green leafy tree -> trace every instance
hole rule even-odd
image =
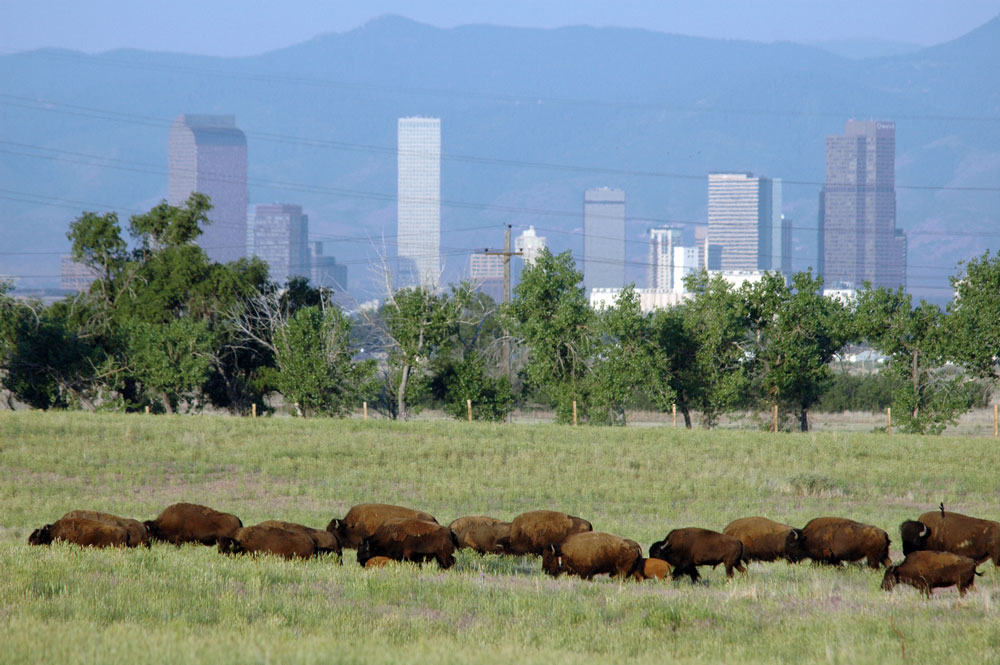
[[[1000,376],[1000,249],[993,257],[988,252],[967,262],[963,275],[950,278],[956,295],[948,306],[947,326],[951,343],[948,350],[950,356],[976,375],[995,382]]]
[[[651,385],[648,389],[650,398],[661,411],[666,411],[675,403],[683,418],[686,428],[692,428],[691,410],[701,403],[701,393],[704,388],[697,353],[697,342],[694,336],[695,326],[687,320],[692,316],[690,307],[684,303],[676,307],[655,311],[649,323],[655,351],[652,362],[649,368]]]
[[[904,432],[938,434],[949,424],[955,424],[959,416],[970,408],[969,392],[965,387],[967,378],[949,371],[944,367],[950,343],[944,315],[939,307],[923,301],[914,309],[910,296],[901,288],[895,291],[881,287],[877,289],[866,288],[859,294],[855,317],[858,332],[876,349],[889,357],[885,371],[893,374],[901,381],[893,400],[893,418]]]
[[[492,376],[488,373],[485,360],[477,351],[472,350],[465,353],[460,361],[447,364],[433,379],[434,392],[440,395],[448,413],[458,419],[466,419],[468,406],[467,400],[471,401],[473,419],[502,422],[514,407],[514,397],[510,382],[506,376]]]
[[[571,421],[573,400],[585,404],[586,388],[585,379],[589,371],[592,351],[595,342],[594,315],[587,302],[581,282],[583,276],[576,268],[569,251],[555,255],[545,249],[532,265],[525,269],[515,290],[516,297],[504,310],[508,328],[520,341],[526,351],[523,373],[527,389],[550,396],[555,405],[557,422]]]
[[[165,323],[153,323],[137,320],[126,322],[123,326],[126,343],[126,360],[132,377],[141,384],[141,392],[156,395],[167,412],[174,413],[183,402],[191,410],[199,407],[202,395],[201,387],[208,377],[212,366],[212,353],[216,343],[209,322],[187,318],[178,318]]]

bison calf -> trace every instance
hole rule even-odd
[[[876,569],[883,565],[887,566],[892,563],[888,555],[890,542],[888,535],[885,531],[877,527],[838,517],[821,517],[812,520],[806,524],[802,531],[806,553],[813,561],[833,565],[865,559],[870,567]]]
[[[623,578],[635,574],[642,562],[642,552],[639,543],[610,534],[599,532],[585,532],[571,535],[561,543],[551,545],[543,552],[543,569],[547,574],[556,577],[563,573],[575,575],[588,580],[597,575],[606,574]]]
[[[977,563],[971,558],[946,552],[916,551],[907,555],[899,565],[890,565],[887,569],[882,582],[882,590],[891,591],[896,584],[902,583],[912,585],[930,598],[933,589],[953,586],[957,585],[961,596],[973,587],[975,576],[982,574],[976,572]]]
[[[357,549],[363,539],[373,534],[387,520],[400,518],[421,520],[437,524],[437,520],[431,515],[422,511],[395,505],[385,504],[360,504],[352,507],[342,519],[333,519],[326,529],[337,536],[342,547],[352,549]]]
[[[739,539],[743,545],[743,561],[774,561],[778,559],[785,559],[793,564],[808,556],[803,543],[802,530],[762,517],[746,517],[734,521],[725,527],[723,533]]]
[[[186,503],[178,503],[167,507],[155,520],[144,522],[151,537],[178,545],[189,542],[195,542],[207,545],[216,544],[221,537],[233,538],[236,532],[243,526],[241,520],[234,515],[217,511],[202,505]]]
[[[231,536],[220,536],[218,542],[218,549],[223,554],[240,554],[244,553],[261,554],[269,553],[289,559],[312,557],[316,552],[316,545],[312,538],[300,531],[284,529],[276,526],[258,525],[239,529]]]
[[[516,517],[511,524],[509,536],[498,541],[508,553],[516,555],[536,554],[541,556],[549,546],[560,543],[570,536],[577,533],[589,532],[593,530],[591,523],[583,519],[560,512],[547,510],[538,510],[524,513]]]
[[[663,559],[673,567],[672,578],[676,579],[683,575],[688,575],[693,583],[700,577],[696,566],[709,565],[713,567],[721,563],[725,565],[727,577],[733,577],[733,569],[745,574],[746,570],[742,564],[743,546],[740,539],[714,531],[700,528],[682,528],[671,531],[665,539],[652,544],[649,550],[650,557]]]
[[[382,556],[398,561],[407,561],[419,563],[434,559],[443,570],[449,568],[455,563],[454,552],[457,547],[457,538],[449,528],[433,522],[404,518],[395,518],[386,521],[370,536],[363,539],[358,547],[357,554],[358,563],[363,566],[373,557]]]
[[[486,516],[465,516],[457,519],[450,523],[449,527],[457,536],[460,548],[469,548],[480,554],[502,554],[505,550],[501,542],[508,542],[512,523]]]
[[[63,541],[73,543],[81,546],[98,547],[125,547],[129,545],[129,534],[124,528],[98,521],[84,518],[71,517],[61,519],[33,531],[29,538],[29,545],[47,545],[55,541]]]
[[[655,579],[660,580],[664,579],[671,574],[671,568],[670,564],[663,560],[658,558],[647,558],[642,560],[642,565],[638,568],[634,574],[636,580],[640,581],[648,579]]]

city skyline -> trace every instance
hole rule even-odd
[[[441,185],[441,122],[439,118],[419,117],[398,118],[397,170],[397,284],[404,286],[419,285],[433,290],[438,287],[441,276],[440,237],[441,229],[440,193]]]

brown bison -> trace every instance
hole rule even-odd
[[[397,563],[394,560],[384,556],[374,556],[366,561],[364,565],[365,568],[377,568],[386,567],[387,565]]]
[[[509,537],[497,540],[506,553],[517,555],[535,554],[540,556],[551,545],[560,543],[569,536],[578,533],[589,532],[593,530],[591,523],[583,519],[560,512],[547,510],[538,510],[524,513],[516,517],[511,524]]]
[[[360,565],[365,566],[369,560],[377,556],[382,556],[398,561],[407,561],[419,563],[433,559],[444,569],[450,568],[455,562],[454,553],[457,548],[457,537],[450,529],[435,522],[405,518],[394,518],[385,521],[373,534],[364,538],[359,545],[357,551],[357,560]]]
[[[228,554],[273,554],[287,559],[312,557],[317,550],[314,540],[302,531],[285,529],[275,526],[257,525],[238,529],[233,536],[219,536],[218,541],[218,548],[221,553]]]
[[[642,560],[642,565],[634,574],[636,580],[640,581],[648,579],[655,579],[660,580],[664,579],[671,574],[671,565],[662,559],[654,558],[647,558]]]
[[[121,527],[94,520],[83,518],[72,517],[61,519],[33,531],[29,538],[29,545],[47,545],[55,541],[63,541],[73,543],[81,546],[98,547],[129,547],[129,534],[127,530]]]
[[[326,530],[337,536],[343,548],[357,549],[363,539],[373,534],[386,520],[400,518],[421,520],[437,524],[437,520],[431,515],[425,512],[409,508],[387,504],[360,504],[352,507],[342,519],[335,519],[330,522]]]
[[[739,539],[743,545],[743,561],[773,561],[779,559],[785,559],[793,564],[808,556],[803,543],[802,530],[762,517],[746,517],[734,521],[725,527],[723,533]]]
[[[152,539],[165,541],[177,545],[189,542],[195,542],[207,545],[216,544],[221,537],[233,538],[236,532],[243,526],[241,520],[234,515],[217,511],[201,505],[186,503],[178,503],[167,507],[155,520],[144,522]]]
[[[902,583],[914,586],[929,597],[933,589],[957,585],[961,596],[973,587],[975,576],[982,574],[976,572],[977,563],[971,558],[947,552],[918,551],[908,554],[900,564],[888,566],[882,582],[882,590],[891,591],[896,584]]]
[[[342,549],[336,535],[328,531],[310,528],[301,524],[277,520],[269,520],[260,523],[258,526],[270,526],[301,533],[312,539],[315,545],[317,554],[332,553],[336,554],[338,557],[342,556]]]
[[[809,521],[802,530],[805,549],[809,558],[816,562],[834,565],[866,559],[869,566],[876,569],[883,565],[887,566],[892,563],[888,555],[890,542],[888,534],[880,528],[840,517],[821,517]]]
[[[504,547],[500,543],[501,539],[509,538],[512,523],[486,516],[467,516],[458,518],[450,523],[449,527],[457,536],[460,548],[469,548],[480,554],[504,554]]]
[[[563,573],[575,575],[588,580],[597,575],[606,574],[623,578],[634,574],[639,570],[642,563],[642,550],[637,542],[606,533],[589,531],[570,535],[563,542],[552,544],[543,552],[543,571],[556,578]]]
[[[86,510],[74,510],[64,514],[63,519],[72,518],[84,518],[123,528],[129,533],[129,546],[134,547],[141,546],[150,547],[149,533],[146,525],[136,519],[124,518],[103,512]]]
[[[994,521],[972,517],[957,513],[944,511],[943,504],[938,510],[925,513],[920,516],[917,522],[908,521],[901,524],[901,532],[904,554],[923,550],[949,552],[971,558],[978,564],[991,559],[996,566],[1000,566],[1000,523]]]
[[[727,577],[733,577],[733,569],[745,574],[746,568],[742,565],[743,547],[741,541],[737,538],[707,529],[688,527],[674,530],[668,533],[666,538],[651,545],[649,551],[650,557],[662,559],[673,567],[672,579],[676,579],[684,574],[688,575],[693,583],[700,577],[696,566],[709,565],[714,567],[721,563],[725,565]]]

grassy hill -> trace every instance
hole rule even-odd
[[[346,553],[343,567],[330,560],[297,561],[223,557],[210,548],[156,545],[151,550],[89,551],[65,545],[34,549],[25,543],[30,531],[74,508],[91,508],[149,520],[170,502],[193,501],[238,514],[247,525],[275,517],[322,527],[357,502],[381,501],[425,508],[444,523],[464,514],[488,514],[507,519],[532,508],[555,508],[588,518],[596,528],[633,538],[646,547],[674,527],[698,525],[720,530],[734,518],[757,513],[798,525],[817,515],[840,515],[879,525],[894,537],[893,558],[899,560],[897,524],[943,502],[956,511],[997,518],[999,447],[990,439],[841,434],[799,435],[639,428],[620,429],[316,420],[159,417],[86,414],[0,413],[0,632],[5,637],[0,662],[450,662],[901,662],[905,660],[948,663],[995,662],[1000,644],[1000,574],[988,563],[975,591],[961,600],[953,588],[925,600],[910,588],[880,591],[881,574],[854,565],[838,570],[810,565],[752,564],[746,577],[727,582],[721,570],[705,571],[703,583],[626,583],[546,578],[537,560],[461,555],[455,569],[442,573],[432,566],[365,571]]]

